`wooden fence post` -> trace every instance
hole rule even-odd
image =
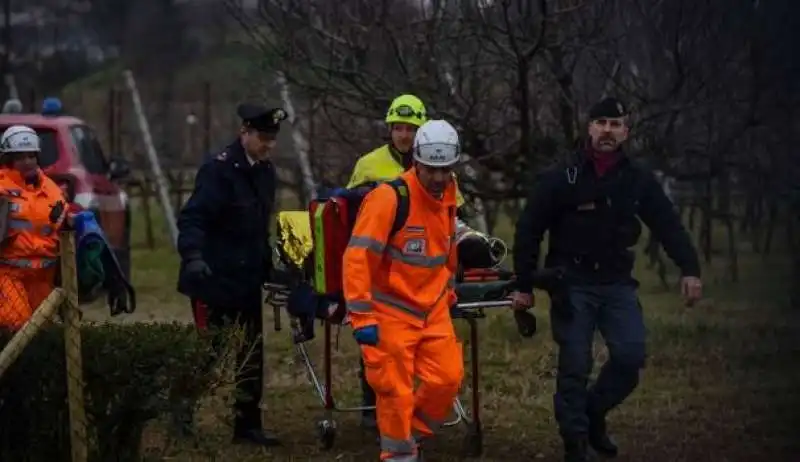
[[[72,457],[72,462],[87,462],[88,458],[87,424],[84,403],[84,386],[80,327],[81,321],[80,310],[78,300],[77,257],[75,237],[74,232],[62,232],[60,236],[61,254],[61,274],[62,288],[65,293],[65,300],[62,306],[62,316],[64,323],[67,383],[70,430],[70,441]]]

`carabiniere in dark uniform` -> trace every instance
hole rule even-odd
[[[605,415],[631,394],[638,384],[640,370],[645,364],[645,327],[636,291],[638,284],[631,276],[634,260],[633,248],[641,234],[640,217],[661,241],[668,255],[682,271],[682,284],[690,300],[700,297],[700,269],[697,254],[676,212],[652,172],[627,157],[619,146],[628,137],[627,112],[619,101],[608,97],[590,110],[589,143],[570,160],[539,175],[517,224],[514,253],[514,266],[523,300],[531,300],[533,278],[539,257],[539,248],[545,232],[549,230],[549,248],[544,267],[563,271],[562,283],[548,289],[552,304],[551,314],[553,337],[559,348],[557,391],[554,397],[555,413],[565,445],[565,460],[579,462],[586,461],[588,445],[605,456],[616,456],[617,448],[606,432]],[[601,331],[609,351],[609,358],[592,388],[586,389],[593,362],[592,348],[595,329]]]
[[[269,277],[272,267],[272,251],[270,247],[268,229],[276,195],[275,169],[269,159],[281,122],[288,117],[284,109],[268,109],[259,105],[243,104],[237,110],[243,122],[239,137],[224,149],[205,161],[197,173],[193,192],[178,216],[178,248],[181,258],[178,291],[190,297],[195,321],[199,329],[220,327],[236,321],[245,328],[247,344],[238,358],[241,373],[237,380],[237,392],[234,438],[267,446],[278,444],[277,438],[262,429],[260,403],[262,395],[263,360],[262,355],[262,285]]]

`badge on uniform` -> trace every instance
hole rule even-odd
[[[407,226],[405,230],[409,234],[420,235],[424,235],[425,231],[425,228],[421,226]]]
[[[414,239],[410,239],[405,242],[403,249],[403,253],[407,255],[423,255],[426,250],[426,240],[423,238],[416,238]]]
[[[589,202],[584,204],[578,205],[577,210],[580,211],[585,211],[594,210],[596,207],[594,202]]]
[[[216,159],[222,161],[226,160],[228,156],[228,155],[227,151],[224,151],[222,152],[216,156]]]
[[[288,116],[285,110],[279,108],[274,110],[272,116],[273,114],[273,125],[277,125],[281,122],[287,119]]]

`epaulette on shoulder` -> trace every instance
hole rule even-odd
[[[215,156],[215,160],[223,162],[228,160],[229,156],[229,155],[227,151],[223,151],[221,152]]]

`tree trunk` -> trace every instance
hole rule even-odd
[[[773,202],[771,202],[769,207],[768,218],[767,226],[765,232],[765,236],[763,250],[763,255],[766,256],[770,254],[773,236],[777,218],[777,205]]]
[[[701,226],[699,239],[704,257],[705,263],[711,263],[712,258],[713,208],[713,194],[712,185],[713,181],[711,173],[706,179],[704,195],[702,199],[701,214],[702,221]]]
[[[728,237],[728,271],[731,282],[738,282],[739,277],[738,264],[738,256],[734,222],[731,204],[731,187],[730,172],[723,169],[719,172],[718,189],[718,205],[720,216],[727,231]]]

